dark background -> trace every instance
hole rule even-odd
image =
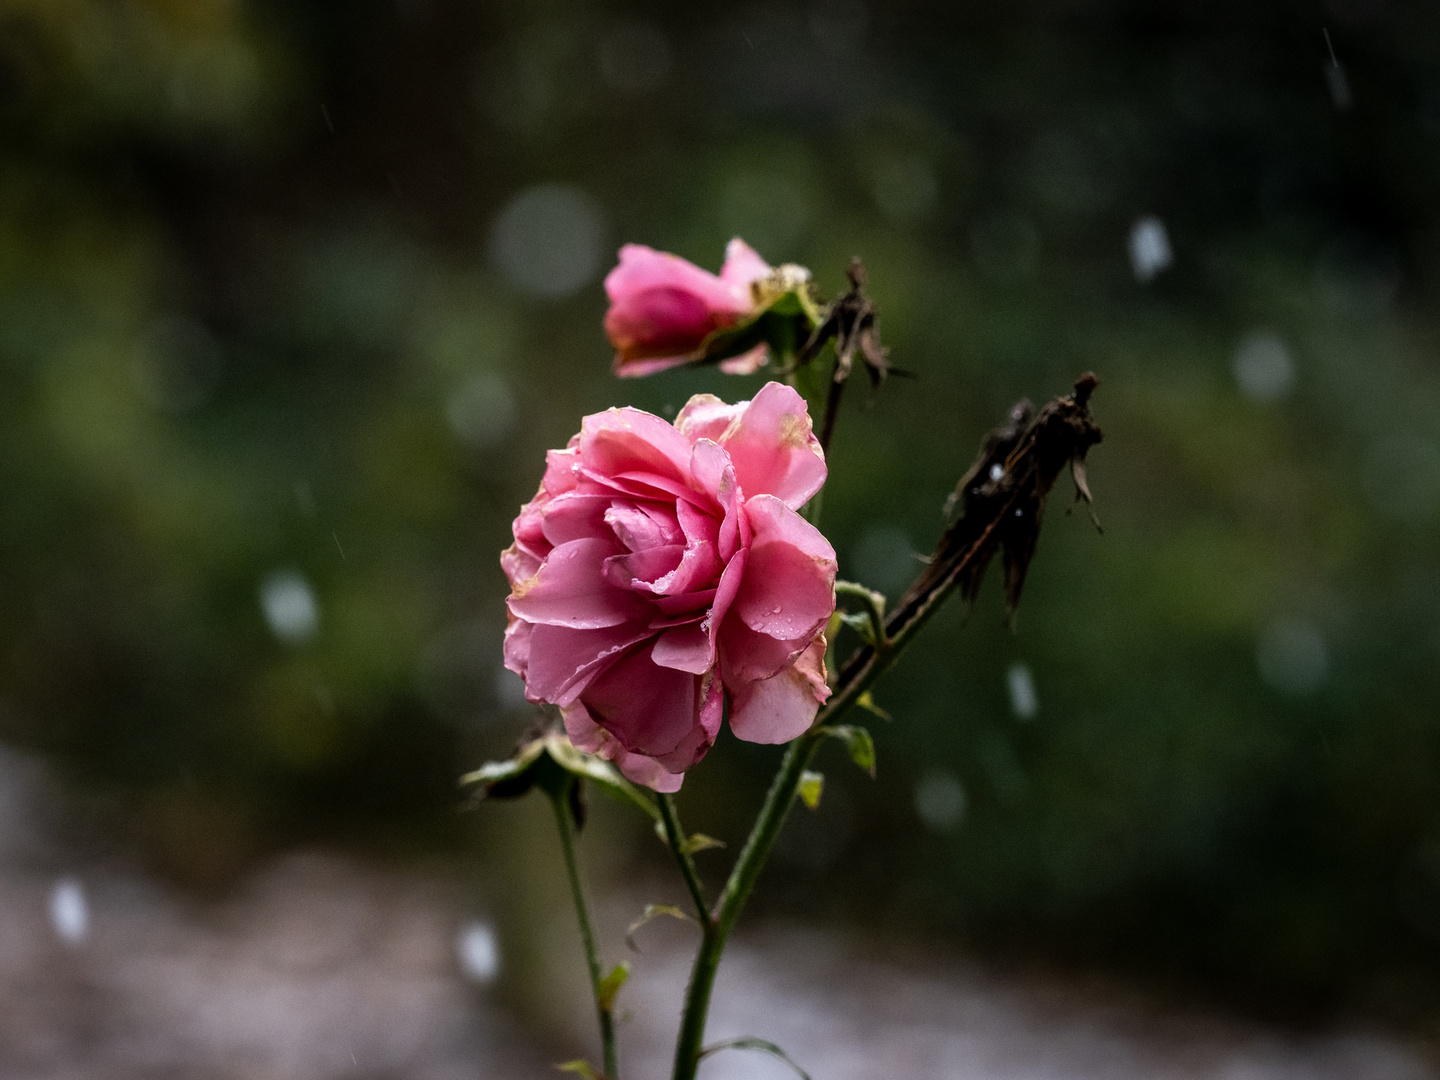
[[[454,777],[511,745],[534,717],[499,662],[509,521],[583,414],[626,402],[668,414],[701,389],[740,399],[761,383],[699,370],[622,382],[611,378],[600,281],[621,241],[644,241],[717,269],[726,239],[741,234],[772,262],[803,262],[832,296],[851,254],[864,256],[894,361],[918,377],[850,398],[832,454],[824,523],[847,575],[897,595],[940,531],[940,508],[982,435],[1020,395],[1044,401],[1089,368],[1102,375],[1091,477],[1106,535],[1052,510],[1015,635],[1005,629],[993,581],[968,621],[949,609],[878,690],[879,777],[873,783],[827,749],[822,809],[789,825],[756,909],[1129,974],[1150,985],[1301,1019],[1343,1008],[1424,1027],[1440,1002],[1440,321],[1436,318],[1440,149],[1440,8],[1400,2],[1088,4],[696,4],[3,0],[0,25],[0,736],[55,761],[108,841],[191,890],[219,892],[255,859],[298,842],[340,843],[395,859],[496,857],[505,813],[458,814]],[[737,841],[758,802],[777,753],[723,740],[680,795],[689,826]],[[1126,254],[1133,227],[1147,215],[1161,222],[1174,262],[1148,276]],[[611,830],[636,873],[662,856],[637,820]]]

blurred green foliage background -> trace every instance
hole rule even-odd
[[[1094,410],[1108,437],[1090,458],[1104,537],[1053,507],[1015,634],[1003,627],[994,582],[969,620],[950,609],[878,690],[880,775],[873,783],[826,751],[826,796],[817,815],[796,814],[757,901],[760,907],[1131,971],[1277,1012],[1343,1005],[1425,1023],[1440,1003],[1440,199],[1440,8],[1391,0],[978,5],[840,0],[749,5],[425,0],[0,0],[0,736],[61,762],[122,844],[184,881],[212,887],[275,845],[319,837],[407,857],[483,846],[507,815],[456,815],[455,775],[508,748],[534,717],[499,661],[505,586],[496,561],[514,513],[585,413],[628,402],[670,415],[694,391],[747,397],[761,382],[694,370],[623,383],[610,377],[600,281],[621,241],[648,242],[715,269],[732,234],[772,260],[807,264],[832,296],[851,254],[864,256],[894,362],[918,377],[850,395],[833,452],[824,523],[847,575],[897,595],[941,530],[940,508],[982,436],[1022,394],[1042,402],[1091,367],[1104,379]],[[725,739],[681,793],[689,825],[733,841],[743,836],[776,754]],[[635,859],[661,858],[636,822]]]

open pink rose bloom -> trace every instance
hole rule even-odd
[[[802,397],[789,386],[770,382],[751,401],[729,406],[710,394],[695,395],[671,423],[629,407],[587,416],[566,449],[550,451],[541,488],[513,522],[514,543],[500,558],[512,587],[505,644],[505,666],[524,677],[529,699],[559,705],[572,743],[614,761],[629,778],[663,792],[679,789],[683,772],[702,758],[717,736],[727,698],[731,731],[742,740],[782,744],[806,731],[826,697],[823,630],[834,608],[835,552],[820,532],[796,512],[826,480],[826,465]]]
[[[718,277],[675,255],[656,251],[643,245],[627,244],[620,250],[619,263],[604,280],[611,305],[605,319],[605,330],[616,351],[614,370],[623,377],[645,375],[691,361],[709,333],[736,324],[755,310],[754,283],[767,277],[773,269],[750,247],[737,238],[729,241],[724,265]],[[729,373],[751,373],[766,361],[764,345],[721,363],[722,369]]]

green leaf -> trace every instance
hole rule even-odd
[[[589,1062],[582,1059],[575,1059],[555,1066],[558,1070],[577,1074],[585,1080],[607,1080],[606,1075],[594,1068]]]
[[[871,691],[867,690],[856,699],[856,704],[879,718],[892,723],[894,718],[874,701]]]
[[[875,645],[875,639],[872,620],[867,612],[839,612],[839,621],[844,625],[855,631],[866,644]]]
[[[555,734],[547,737],[547,750],[554,761],[567,771],[579,777],[592,780],[613,795],[636,806],[655,820],[659,821],[659,813],[652,800],[634,784],[623,776],[611,763],[601,758],[577,750],[564,735]]]
[[[883,594],[856,583],[838,580],[834,584],[837,600],[841,598],[859,599],[865,606],[862,612],[846,612],[841,615],[842,621],[856,631],[866,643],[881,651],[888,646],[885,630],[885,615],[886,599]]]
[[[753,1037],[745,1037],[719,1042],[703,1048],[698,1057],[699,1061],[716,1052],[728,1049],[754,1050],[766,1053],[777,1058],[793,1069],[802,1080],[812,1080],[809,1075],[777,1045],[769,1041]]]
[[[702,833],[694,833],[689,836],[680,847],[684,854],[693,854],[700,851],[715,848],[726,848],[726,843]]]
[[[520,747],[512,758],[504,761],[486,763],[480,768],[461,777],[459,781],[460,786],[479,785],[485,797],[513,797],[525,794],[535,782],[534,769],[535,762],[545,750],[545,739],[537,739]]]
[[[876,754],[873,740],[867,729],[853,725],[841,725],[827,728],[827,733],[842,740],[845,744],[850,757],[854,764],[867,772],[874,779],[876,772]]]
[[[681,853],[692,855],[697,852],[714,848],[725,848],[727,843],[702,833],[693,833],[681,843]],[[665,830],[663,821],[655,821],[654,830],[657,837],[664,844],[669,845],[669,839]]]
[[[630,970],[628,963],[621,963],[612,969],[610,973],[603,978],[596,989],[597,1006],[606,1013],[611,1011],[617,995],[629,976]]]
[[[823,773],[807,770],[802,772],[798,792],[800,799],[809,810],[813,811],[818,809],[823,791],[824,779]]]
[[[685,921],[695,921],[693,917],[683,910],[672,905],[654,904],[648,904],[644,909],[641,916],[628,927],[625,938],[627,944],[635,953],[640,951],[633,936],[636,932],[650,921],[662,915]]]
[[[547,777],[553,778],[550,767],[541,761],[543,755],[566,773],[578,778],[591,780],[611,794],[636,806],[658,822],[659,813],[652,800],[608,761],[577,750],[562,733],[552,732],[526,743],[507,761],[489,763],[461,778],[461,785],[480,784],[486,797],[512,797],[525,794],[538,782],[548,782]]]

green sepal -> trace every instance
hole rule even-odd
[[[753,284],[756,306],[745,320],[711,332],[689,358],[691,363],[711,363],[741,355],[765,343],[777,357],[792,356],[823,320],[823,312],[815,298],[809,272],[798,266],[786,265],[775,269],[770,276]]]
[[[572,778],[591,780],[614,796],[639,808],[654,820],[659,821],[659,813],[653,801],[636,785],[627,779],[608,761],[576,749],[562,733],[552,732],[541,736],[521,746],[513,757],[505,761],[489,763],[459,779],[462,786],[478,785],[485,797],[508,798],[521,796],[537,785],[554,796],[567,794]]]
[[[824,781],[823,774],[816,771],[806,770],[802,772],[798,790],[799,797],[808,810],[814,811],[818,809],[823,791]]]

